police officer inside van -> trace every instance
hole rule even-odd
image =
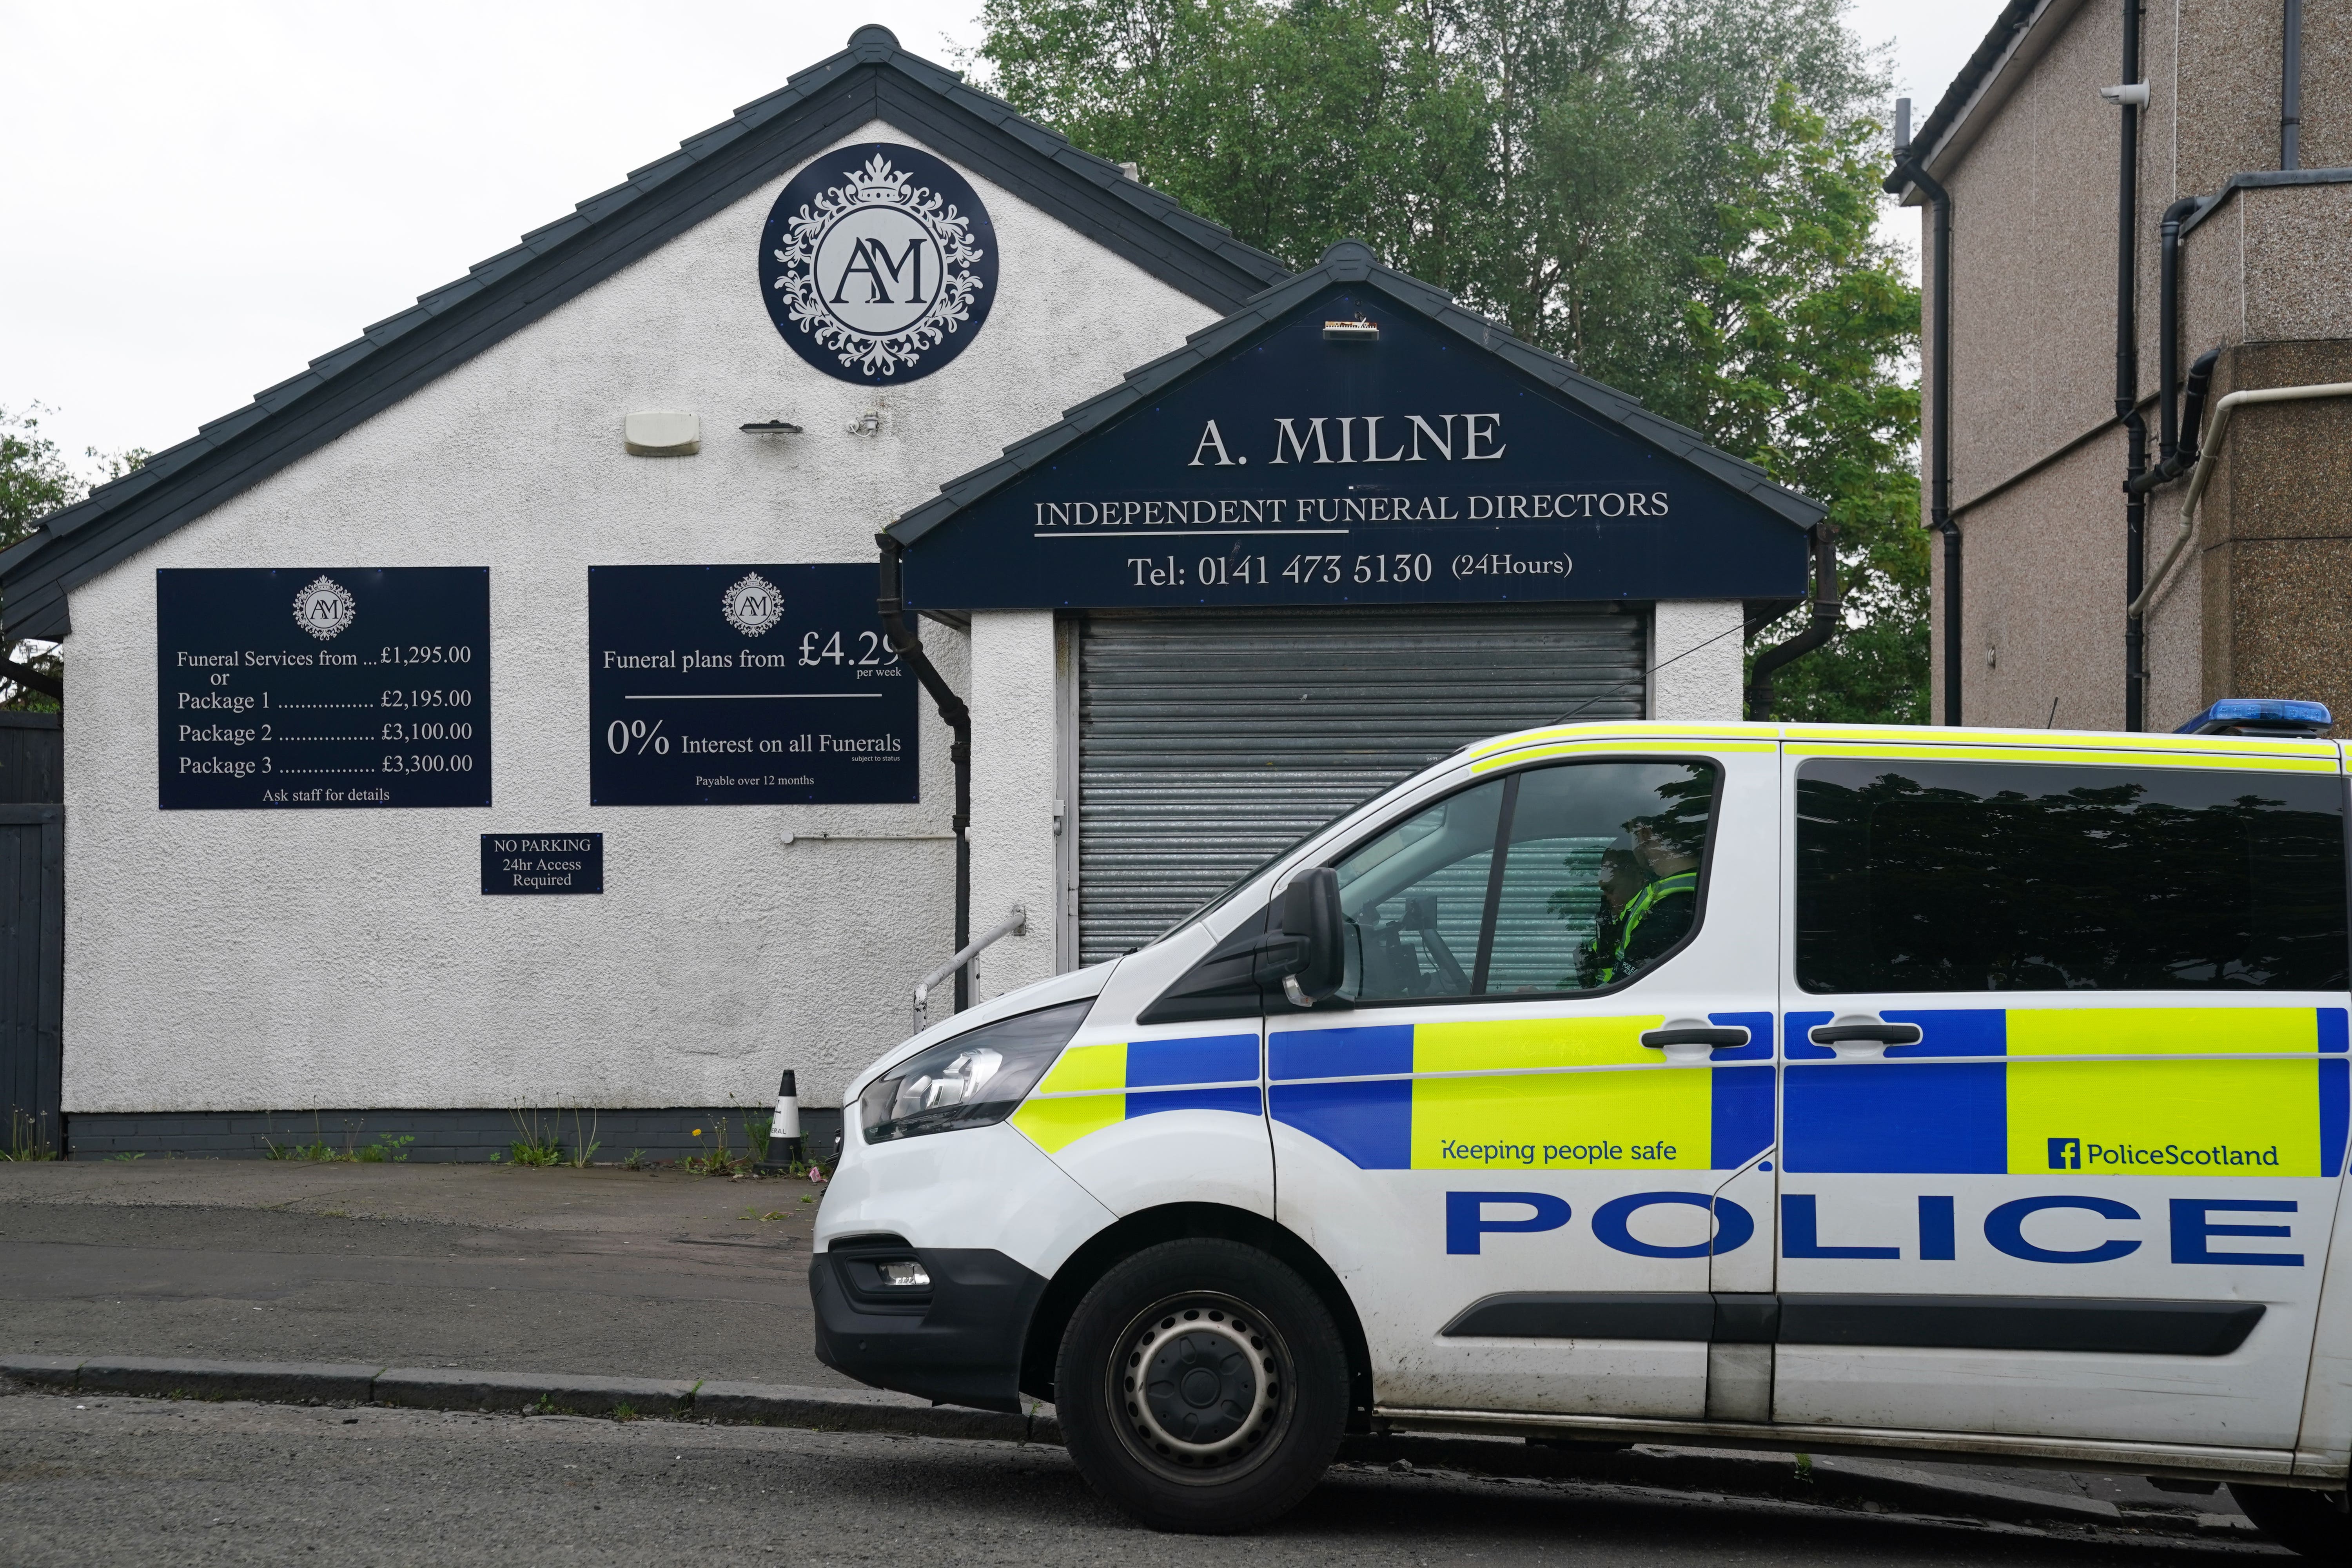
[[[1579,988],[1596,989],[1634,977],[1676,946],[1690,931],[1696,918],[1699,855],[1675,842],[1681,836],[1664,831],[1657,818],[1636,818],[1601,856],[1601,911],[1592,935],[1580,957]]]

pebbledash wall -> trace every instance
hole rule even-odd
[[[2297,1],[2011,0],[1899,158],[1888,186],[1920,209],[1927,274],[1927,416],[1934,416],[1934,211],[1906,155],[1949,194],[1950,508],[1961,550],[1956,715],[1947,554],[1935,552],[1935,716],[1940,722],[2089,730],[2127,728],[2136,675],[2127,667],[2129,441],[2117,397],[2145,427],[2147,467],[2159,465],[2165,402],[2171,402],[2193,458],[2222,397],[2233,392],[2352,381],[2352,9]],[[2352,711],[2352,399],[2326,398],[2242,405],[2223,430],[2187,546],[2146,605],[2141,725],[2169,730],[2226,697],[2311,698]],[[2201,428],[2183,385],[2163,384],[2167,213],[2179,232],[2174,351],[2182,378],[2201,353],[2218,353]],[[2147,492],[2143,566],[2152,582],[2178,533],[2193,467],[2184,462]],[[2119,232],[2124,146],[2132,148],[2129,220]],[[2127,37],[2136,50],[2137,94],[2120,95]]]
[[[818,1135],[854,1074],[908,1031],[909,989],[952,948],[950,738],[928,698],[920,703],[920,801],[898,805],[592,806],[586,582],[592,564],[876,562],[876,531],[1222,319],[1281,269],[1184,214],[1097,226],[1069,216],[1106,178],[1101,166],[866,29],[809,79],[874,73],[882,112],[836,118],[818,146],[884,142],[929,151],[967,180],[992,219],[999,264],[987,321],[945,364],[918,379],[859,385],[803,363],[772,321],[754,270],[764,222],[807,153],[531,321],[495,336],[302,454],[65,583],[67,873],[63,1108],[76,1154],[137,1149],[252,1155],[272,1142],[415,1137],[411,1158],[481,1158],[513,1137],[512,1111],[592,1112],[605,1157],[708,1148],[718,1112],[763,1110],[790,1067]],[[493,802],[487,809],[159,810],[157,571],[308,565],[488,567]],[[1020,606],[925,619],[924,647],[974,711],[971,921],[978,930],[1020,901],[1032,921],[982,960],[975,994],[988,997],[1072,964],[1061,844],[1074,641],[1069,613]],[[1741,625],[1756,601],[1711,597],[1658,604],[1648,634],[1655,717],[1726,720],[1739,716]],[[483,833],[602,832],[605,889],[599,897],[483,898],[476,882]],[[0,563],[14,631],[29,572],[106,521],[107,493]],[[701,449],[675,458],[628,455],[622,421],[634,409],[694,410]],[[1058,178],[1076,191],[1058,215],[1041,193]],[[739,426],[778,418],[799,435],[747,435]]]
[[[874,561],[873,534],[905,505],[1057,416],[1074,389],[1105,385],[1213,318],[1213,312],[965,169],[988,205],[1003,253],[989,329],[937,374],[876,392],[809,371],[780,342],[750,272],[769,209],[792,171],[329,445],[72,594],[66,1082],[68,1114],[173,1108],[771,1104],[781,1068],[803,1070],[803,1097],[821,1105],[905,1027],[912,984],[952,949],[950,738],[925,704],[919,805],[589,806],[586,568],[622,562]],[[337,562],[490,566],[495,805],[488,810],[190,813],[155,809],[156,568]],[[474,889],[481,832],[604,831],[606,890],[601,897],[484,899]],[[620,437],[625,412],[647,407],[700,411],[704,446],[690,458],[629,457]],[[925,639],[950,681],[971,682],[966,638],[935,626]],[[745,436],[736,426],[785,412],[805,430],[800,438]],[[877,122],[839,141],[911,141]],[[847,427],[878,411],[872,435]]]

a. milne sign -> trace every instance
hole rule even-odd
[[[1804,530],[1721,480],[1415,314],[1339,289],[1309,303],[1253,342],[974,502],[907,547],[907,599],[920,608],[1182,606],[1462,601],[1794,597],[1804,591]],[[1381,325],[1377,342],[1327,339],[1323,321],[1360,312]]]

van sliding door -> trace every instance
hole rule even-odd
[[[1787,745],[1793,919],[1785,936],[1780,1306],[1773,1413],[1778,1421],[2284,1450],[2293,1447],[2348,1129],[2345,790],[2332,746],[2231,756],[2210,748],[2115,750],[1869,744],[1825,738]]]

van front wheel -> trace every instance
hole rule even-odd
[[[1156,1245],[1115,1265],[1080,1300],[1063,1340],[1055,1373],[1056,1410],[1069,1449],[1082,1474],[1100,1495],[1155,1529],[1203,1532],[1234,1531],[1265,1523],[1291,1509],[1316,1485],[1332,1460],[1345,1423],[1348,1375],[1339,1331],[1322,1300],[1295,1271],[1264,1251],[1233,1241],[1201,1237]]]

